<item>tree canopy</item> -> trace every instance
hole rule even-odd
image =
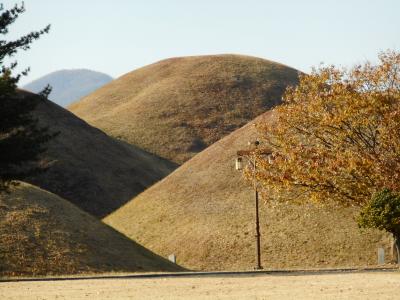
[[[389,50],[380,54],[378,64],[367,63],[346,69],[330,66],[314,69],[310,75],[301,75],[299,85],[288,89],[284,96],[284,103],[275,110],[275,122],[271,124],[258,124],[265,147],[273,151],[270,158],[259,157],[260,172],[256,175],[269,197],[277,199],[288,199],[302,201],[309,200],[319,202],[335,201],[348,205],[363,205],[376,193],[386,188],[400,193],[400,54]]]
[[[20,74],[12,75],[17,65],[16,61],[6,66],[5,60],[11,58],[20,50],[28,50],[32,42],[49,31],[50,25],[39,31],[32,32],[15,40],[7,41],[6,36],[9,31],[9,26],[13,24],[21,13],[25,11],[24,5],[16,5],[12,8],[7,10],[0,3],[0,118],[0,191],[5,190],[11,181],[17,179],[22,179],[42,169],[37,163],[40,154],[45,151],[45,143],[55,135],[50,134],[46,128],[42,128],[38,125],[38,121],[31,115],[31,113],[42,97],[46,98],[51,89],[48,87],[44,90],[39,97],[24,95],[17,91],[17,84],[21,76],[26,75],[29,70],[27,69]]]

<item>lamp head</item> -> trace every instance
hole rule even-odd
[[[236,170],[242,170],[242,159],[241,157],[237,157],[235,162],[235,166]]]

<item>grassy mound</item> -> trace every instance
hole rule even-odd
[[[123,272],[168,271],[181,270],[178,266],[173,264],[149,251],[78,208],[69,202],[53,194],[28,184],[22,183],[12,189],[11,194],[0,194],[0,275],[17,276],[68,274],[74,274],[88,272],[106,272],[110,271]]]
[[[70,110],[81,118],[110,135],[177,163],[182,163],[228,134],[280,102],[282,94],[287,86],[296,84],[298,80],[298,71],[277,63],[254,57],[235,55],[213,55],[176,58],[164,60],[129,73],[117,79],[77,102],[69,106]]]
[[[237,150],[247,148],[247,142],[257,137],[256,130],[251,122],[208,148],[184,164],[164,179],[148,189],[105,219],[105,222],[163,257],[173,252],[182,266],[199,270],[226,270],[249,269],[255,266],[254,193],[241,174],[233,168]],[[261,207],[262,263],[265,268],[298,268],[364,266],[377,264],[377,247],[384,247],[389,251],[390,239],[387,235],[376,231],[360,231],[352,217],[358,212],[355,208],[340,208],[336,207],[318,208],[307,205],[298,206],[286,204],[263,203]],[[263,116],[266,121],[271,120],[272,113],[268,113]]]
[[[172,163],[140,149],[108,136],[103,132],[89,125],[68,111],[49,101],[41,101],[35,111],[35,115],[43,126],[47,126],[52,132],[59,132],[58,136],[48,144],[48,151],[43,156],[43,161],[51,164],[51,168],[46,172],[35,176],[27,181],[62,197],[95,216],[102,217],[115,210],[131,198],[141,192],[154,183],[167,175],[176,168],[176,164]]]

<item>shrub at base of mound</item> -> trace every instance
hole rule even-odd
[[[51,193],[25,183],[21,183],[8,194],[0,194],[0,275],[7,276],[53,275],[104,272],[132,272],[165,271],[177,271],[181,268],[158,256],[86,213],[82,211],[67,201]]]

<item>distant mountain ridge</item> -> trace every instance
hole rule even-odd
[[[39,78],[23,86],[23,89],[36,93],[40,92],[47,84],[51,84],[52,90],[49,99],[61,106],[66,106],[93,92],[94,91],[113,80],[112,77],[104,73],[86,69],[66,69],[53,72]]]

